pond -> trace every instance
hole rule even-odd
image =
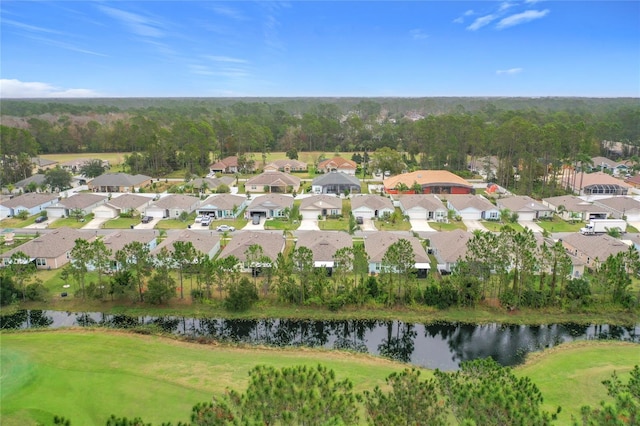
[[[267,319],[244,320],[216,318],[160,317],[136,317],[93,312],[79,313],[34,310],[28,311],[22,310],[14,314],[0,317],[0,329],[21,329],[41,327],[55,328],[77,326],[100,326],[114,328],[133,328],[147,326],[155,326],[163,331],[196,339],[208,339],[238,343],[284,347],[304,346],[356,351],[385,357],[432,369],[457,370],[461,362],[490,356],[503,366],[512,366],[523,362],[527,353],[555,346],[561,343],[577,340],[605,339],[640,343],[640,323],[633,326],[587,325],[570,323],[545,325],[475,324],[442,322],[425,324],[394,321],[360,320],[327,321],[317,320]]]

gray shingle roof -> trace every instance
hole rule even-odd
[[[144,244],[148,244],[156,238],[156,232],[153,230],[142,230],[125,230],[112,233],[107,235],[103,240],[106,247],[112,251],[111,258],[115,258],[116,252],[123,249],[128,244],[138,241]]]
[[[71,209],[83,209],[105,200],[108,198],[102,195],[86,193],[78,193],[67,198],[63,198],[55,205],[60,205],[66,208]]]
[[[352,237],[345,232],[331,231],[302,231],[297,234],[298,236],[296,247],[305,247],[309,249],[313,252],[313,261],[333,261],[334,254],[340,249],[353,246]]]
[[[175,208],[185,210],[190,210],[194,208],[194,204],[197,207],[200,203],[200,199],[196,197],[187,195],[177,194],[172,194],[164,197],[154,203],[151,207],[155,207],[167,209]]]
[[[471,208],[481,211],[497,210],[498,208],[490,202],[485,198],[479,195],[467,194],[457,194],[455,195],[447,195],[446,198],[448,202],[455,210],[460,211],[465,210]]]
[[[409,241],[414,251],[416,263],[429,263],[430,261],[427,254],[419,240],[417,238],[410,236],[400,236],[393,233],[380,231],[375,233],[367,234],[365,241],[365,250],[369,256],[371,262],[381,262],[389,247],[401,239],[404,239]]]
[[[306,210],[329,209],[342,209],[342,201],[339,197],[328,195],[315,195],[304,198],[301,202],[300,210]]]
[[[58,257],[70,251],[74,248],[76,239],[84,239],[91,242],[95,237],[95,232],[80,231],[72,228],[60,228],[53,231],[45,233],[37,238],[26,243],[5,253],[0,256],[2,258],[10,258],[12,254],[21,251],[31,258],[53,258]]]
[[[24,207],[30,209],[38,206],[58,199],[59,198],[57,194],[45,193],[26,193],[2,202],[3,206],[11,208]]]
[[[524,211],[551,211],[551,209],[528,196],[515,196],[513,197],[502,198],[497,200],[497,205],[503,208],[508,209],[513,212]]]
[[[627,251],[630,247],[622,241],[608,235],[584,235],[577,233],[571,233],[563,237],[563,241],[572,246],[592,259],[597,259],[602,262],[607,259],[610,255],[614,255],[620,252]]]
[[[146,181],[151,179],[151,177],[139,174],[137,175],[132,175],[125,173],[108,173],[99,176],[92,180],[90,184],[94,187],[101,186],[112,186],[125,187],[136,186]]]
[[[155,248],[152,253],[156,254],[165,246],[170,253],[172,253],[174,249],[173,243],[178,241],[185,242],[191,242],[194,248],[198,251],[204,254],[208,254],[220,241],[220,237],[219,235],[208,230],[204,231],[184,230],[178,234],[172,234]]]
[[[276,208],[277,209],[291,208],[293,206],[294,198],[291,196],[280,194],[271,193],[264,195],[258,196],[254,199],[253,199],[249,205],[248,210],[256,209],[261,208],[272,209]]]
[[[393,210],[394,208],[392,201],[388,198],[377,195],[356,195],[351,198],[351,202],[352,210],[357,209],[361,207],[367,207],[373,210],[389,209]]]
[[[331,172],[314,178],[312,182],[312,186],[340,185],[351,185],[361,187],[359,179],[354,176],[339,172]]]
[[[245,184],[245,186],[249,186],[253,185],[260,186],[266,185],[279,186],[292,186],[296,187],[300,185],[301,179],[295,176],[291,175],[287,173],[276,171],[269,171],[263,173],[248,180]]]
[[[133,194],[124,194],[113,198],[107,203],[113,206],[122,209],[135,209],[140,207],[152,201],[151,198]]]
[[[595,205],[591,202],[585,201],[575,196],[571,195],[565,195],[561,196],[551,197],[543,199],[548,205],[553,206],[556,210],[560,206],[564,206],[566,211],[573,212],[597,212],[599,211],[604,212],[608,211],[608,209]]]
[[[630,197],[619,196],[621,197],[615,197],[600,199],[595,202],[596,204],[604,206],[619,212],[635,211],[640,210],[640,201]]]
[[[237,207],[241,206],[244,201],[245,201],[245,197],[237,195],[227,194],[218,194],[210,197],[201,203],[200,208],[206,207],[210,206],[221,210],[233,210],[234,206]]]
[[[13,185],[17,188],[24,188],[28,186],[31,182],[35,182],[35,184],[39,186],[45,183],[45,175],[43,174],[35,174],[25,179],[18,181]]]
[[[415,194],[411,195],[403,195],[399,197],[399,202],[403,209],[407,210],[411,209],[415,207],[421,207],[428,211],[434,211],[440,209],[446,209],[446,207],[439,198],[432,194]]]
[[[469,232],[458,229],[450,232],[441,232],[435,233],[429,236],[430,244],[439,261],[450,263],[454,263],[461,259],[466,255],[468,242],[473,235]]]
[[[233,255],[241,261],[245,261],[246,257],[245,253],[249,247],[255,244],[261,246],[264,254],[274,262],[277,256],[284,248],[285,240],[282,232],[274,231],[264,231],[258,232],[246,231],[242,231],[234,234],[232,239],[221,252],[220,257],[223,258]]]

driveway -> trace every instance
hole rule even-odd
[[[320,230],[317,219],[303,219],[300,223],[300,227],[299,225],[298,230],[308,231],[309,230],[316,230],[314,231]]]
[[[53,223],[54,221],[58,219],[59,218],[49,218],[45,221],[40,223],[34,223],[30,225],[24,227],[24,228],[29,229],[44,229],[48,228],[49,224]]]
[[[519,224],[525,228],[529,228],[532,232],[537,233],[543,233],[543,228],[542,228],[538,225],[532,221],[518,221]]]
[[[463,222],[466,227],[468,232],[472,232],[476,230],[484,231],[488,231],[487,230],[482,224],[479,220],[463,220]]]
[[[426,219],[410,219],[411,226],[411,230],[415,232],[434,232],[435,230],[431,227],[430,226]]]
[[[142,222],[134,226],[134,229],[154,229],[154,228],[162,218],[153,218],[153,220],[147,223],[142,223]]]
[[[264,230],[264,226],[266,219],[265,217],[261,216],[260,219],[260,223],[256,225],[253,224],[251,218],[249,218],[249,221],[246,226],[241,229],[245,230],[254,230],[252,231],[260,230]]]
[[[363,219],[363,224],[360,225],[361,232],[362,231],[377,231],[377,229],[374,224],[374,219]]]
[[[111,219],[109,218],[94,218],[94,219],[90,221],[85,225],[81,228],[84,229],[100,229],[105,222]]]

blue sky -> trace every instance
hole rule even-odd
[[[248,1],[221,2],[211,1],[5,1],[0,6],[1,51],[0,92],[1,97],[94,97],[325,96],[589,96],[601,97],[640,96],[640,1],[483,1],[479,2],[393,1],[296,1],[282,2]]]

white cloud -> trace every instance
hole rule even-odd
[[[545,17],[549,12],[548,8],[542,11],[534,10],[528,10],[524,12],[512,15],[501,20],[499,22],[496,26],[497,29],[502,29],[528,22]]]
[[[219,15],[239,21],[247,20],[247,17],[241,12],[239,10],[224,6],[216,5],[210,9]]]
[[[517,4],[515,4],[507,1],[506,1],[502,3],[501,3],[498,10],[501,12],[506,10]]]
[[[422,40],[428,38],[428,34],[424,33],[424,31],[420,29],[414,29],[409,32],[414,40]]]
[[[521,68],[510,68],[512,69],[501,70],[497,70],[496,73],[498,75],[515,75],[520,73],[524,70]]]
[[[243,59],[225,56],[209,55],[202,56],[206,59],[217,62],[230,63],[236,63],[243,64],[248,63],[248,61]]]
[[[99,8],[102,12],[119,21],[129,29],[133,33],[145,37],[152,37],[156,38],[163,37],[164,33],[159,22],[141,15],[106,6],[99,6]]]
[[[470,25],[465,29],[472,31],[475,31],[487,25],[493,21],[494,20],[498,18],[498,16],[491,14],[490,15],[486,15],[478,18]]]
[[[464,14],[457,18],[453,20],[453,23],[457,23],[460,24],[464,23],[465,16],[466,17],[474,15],[475,12],[472,10],[468,10],[464,12]]]
[[[98,93],[90,89],[64,88],[57,87],[47,83],[39,82],[25,82],[15,79],[0,79],[0,98],[66,98],[89,97],[99,97]]]
[[[63,34],[56,30],[31,25],[8,19],[3,19],[2,22],[3,24],[8,25],[24,30],[31,32],[47,33],[52,34]]]

